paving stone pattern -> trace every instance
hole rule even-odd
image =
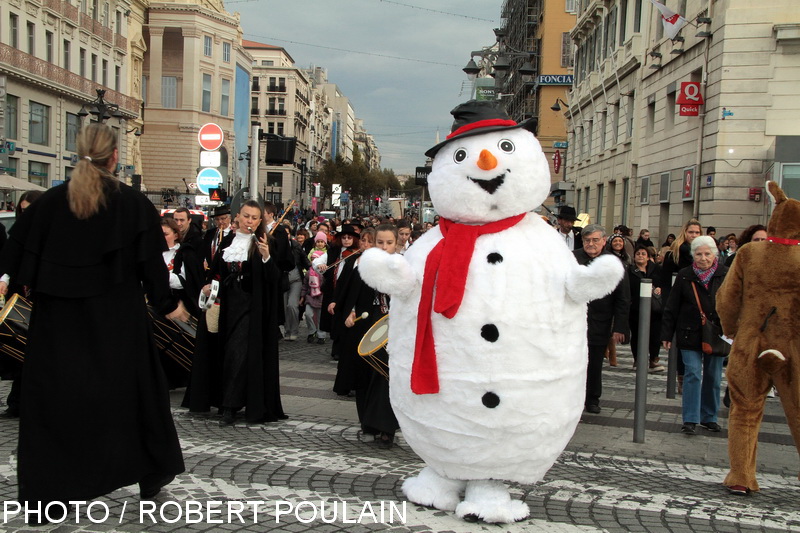
[[[649,374],[645,444],[633,443],[635,373],[630,370],[632,358],[627,347],[620,350],[618,368],[604,368],[604,392],[599,415],[586,414],[566,451],[541,482],[533,486],[511,485],[512,497],[524,500],[532,510],[530,518],[517,524],[497,525],[464,522],[449,513],[405,503],[405,524],[391,510],[403,509],[402,481],[424,466],[399,433],[395,447],[383,449],[359,431],[353,398],[339,397],[331,391],[336,368],[329,355],[329,345],[307,344],[301,330],[300,341],[281,343],[282,395],[289,420],[265,425],[248,425],[243,421],[221,428],[217,414],[194,415],[179,407],[182,390],[172,392],[173,411],[186,462],[186,470],[155,499],[155,523],[146,515],[140,521],[137,487],[126,487],[98,500],[108,507],[110,517],[101,523],[90,523],[84,513],[77,524],[73,513],[67,522],[31,529],[18,516],[0,524],[0,531],[120,532],[219,531],[396,531],[400,532],[549,531],[698,531],[800,531],[800,482],[797,477],[799,462],[778,399],[769,399],[759,446],[759,476],[762,492],[744,497],[732,497],[721,484],[727,470],[727,431],[716,434],[701,430],[694,438],[680,434],[680,399],[666,399],[666,373]],[[16,496],[16,420],[0,418],[0,499],[12,503]],[[187,521],[187,505],[222,509],[220,524],[197,518]],[[260,502],[261,509],[254,520],[249,502]],[[728,409],[721,408],[720,424],[725,428]],[[0,397],[5,398],[9,385],[1,382]],[[245,512],[227,516],[228,506]],[[371,511],[358,523],[357,517],[366,509]],[[301,510],[280,515],[290,507]],[[94,518],[102,517],[99,506]]]

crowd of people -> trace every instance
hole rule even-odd
[[[719,318],[716,311],[716,294],[739,249],[748,243],[767,240],[766,226],[751,225],[738,235],[731,233],[717,239],[715,227],[708,227],[704,236],[701,223],[695,219],[687,220],[678,235],[668,234],[659,248],[654,246],[649,229],[642,229],[635,242],[632,238],[632,230],[624,225],[617,226],[609,237],[602,226],[591,224],[579,229],[574,226],[578,218],[574,208],[565,205],[558,213],[556,229],[582,265],[603,254],[611,254],[619,258],[627,270],[625,277],[615,291],[602,299],[590,302],[588,310],[588,370],[585,407],[588,413],[599,413],[604,355],[608,357],[610,366],[617,366],[615,347],[618,343],[629,342],[634,356],[634,368],[640,359],[638,351],[641,327],[639,323],[641,282],[645,279],[650,280],[653,288],[647,348],[647,359],[650,372],[662,372],[666,369],[659,361],[661,346],[669,351],[675,341],[679,354],[677,361],[678,393],[682,394],[682,433],[695,436],[698,425],[712,432],[719,432],[718,413],[721,395],[720,384],[726,353],[702,353],[701,315],[719,326]]]

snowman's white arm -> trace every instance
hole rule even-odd
[[[591,264],[584,266],[576,264],[567,276],[566,283],[566,290],[569,297],[576,302],[585,303],[605,296],[615,289],[624,275],[624,268],[620,260],[611,255],[606,255],[596,258]]]
[[[377,248],[372,248],[363,252],[358,268],[362,279],[369,286],[379,291],[390,295],[403,297],[409,294],[418,286],[419,282],[410,265],[403,255],[397,254],[389,254]]]

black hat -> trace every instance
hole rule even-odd
[[[339,232],[337,232],[337,236],[347,235],[351,235],[355,238],[360,238],[360,234],[356,231],[354,226],[350,224],[345,224]]]
[[[222,205],[224,206],[218,206],[214,208],[211,214],[212,218],[215,217],[225,215],[229,215],[230,213],[230,207],[226,205]]]
[[[530,131],[535,131],[537,120],[533,118],[519,124],[510,118],[506,112],[501,108],[499,102],[495,100],[480,101],[476,100],[471,100],[457,106],[451,112],[455,119],[450,133],[445,140],[425,152],[425,156],[432,157],[446,144],[456,139],[496,131],[517,128],[521,127]]]
[[[562,206],[559,211],[557,217],[566,220],[575,221],[578,219],[576,211],[574,207],[568,206]]]

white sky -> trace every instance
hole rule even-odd
[[[382,157],[382,167],[394,169],[397,174],[413,173],[414,167],[424,165],[424,151],[434,145],[438,126],[442,140],[449,133],[452,122],[451,109],[470,98],[467,90],[459,97],[466,76],[461,70],[468,60],[470,51],[491,45],[494,41],[492,29],[501,25],[502,0],[229,0],[224,4],[229,12],[239,12],[245,39],[284,47],[301,69],[313,64],[327,69],[329,82],[336,83],[351,102],[357,117],[364,120],[365,130],[374,136]],[[410,61],[355,52],[360,52],[419,60]]]

